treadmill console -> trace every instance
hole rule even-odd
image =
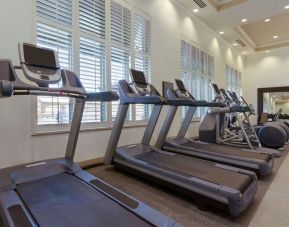
[[[177,94],[181,97],[189,98],[194,99],[192,95],[189,93],[185,87],[185,86],[182,80],[176,79],[175,78],[175,82],[177,86],[178,90],[177,89]]]
[[[134,88],[137,92],[138,94],[143,96],[150,95],[151,93],[151,89],[149,85],[146,80],[144,73],[141,71],[136,70],[134,69],[130,69],[131,79],[132,77],[132,83]]]
[[[168,99],[169,99],[168,94],[168,90],[170,89],[174,89],[174,84],[170,82],[163,81],[162,84],[163,98]]]
[[[211,82],[211,86],[213,90],[216,95],[220,95],[221,94],[218,86],[216,85],[218,84],[212,83]]]
[[[182,80],[176,79],[175,80],[176,84],[178,88],[181,92],[186,92],[187,91]]]
[[[54,50],[48,49],[25,43],[19,43],[19,54],[21,66],[23,70],[24,74],[27,79],[36,83],[40,86],[46,87],[50,84],[58,83],[61,79],[61,71],[59,63],[57,54]]]

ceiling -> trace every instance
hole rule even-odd
[[[280,47],[289,46],[289,31],[288,27],[289,23],[289,9],[284,9],[285,5],[289,5],[289,0],[194,0],[175,0],[192,13],[194,14],[214,30],[218,32],[224,32],[222,35],[224,39],[230,43],[240,51],[248,54],[252,53],[268,51]],[[195,3],[202,1],[208,6],[201,8]],[[195,9],[200,9],[197,13],[192,12]],[[270,19],[270,22],[265,22],[265,19]],[[243,18],[248,20],[242,22]],[[275,40],[273,36],[278,36]]]

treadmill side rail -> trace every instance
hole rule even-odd
[[[23,204],[22,202],[14,190],[8,190],[10,191],[6,191],[0,192],[0,209],[1,215],[0,215],[4,223],[4,227],[38,227],[38,224],[34,221],[29,212]]]

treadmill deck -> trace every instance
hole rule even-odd
[[[247,175],[231,171],[214,166],[214,163],[198,160],[193,158],[175,154],[174,155],[170,155],[163,153],[152,151],[135,156],[135,158],[146,162],[150,165],[156,166],[179,174],[188,177],[195,177],[207,181],[211,182],[218,185],[225,186],[238,190],[242,192],[246,189],[251,182],[251,177]]]
[[[68,173],[60,174],[34,181],[17,185],[17,190],[19,194],[32,214],[38,224],[45,227],[58,227],[99,226],[150,226],[149,224],[141,219],[101,193],[78,178]]]
[[[191,139],[179,138],[168,139],[169,144],[177,144],[183,148],[189,147],[187,148],[190,149],[196,149],[196,151],[198,151],[202,150],[206,151],[223,155],[234,156],[245,158],[253,159],[267,162],[270,161],[270,155],[266,154],[258,153],[234,147],[224,145],[214,144],[203,143],[190,140]]]

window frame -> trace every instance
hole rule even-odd
[[[83,33],[79,27],[79,0],[73,1],[72,2],[72,25],[71,30],[66,29],[69,26],[64,26],[61,24],[57,24],[59,29],[71,32],[72,36],[73,66],[73,71],[77,73],[80,77],[80,62],[79,58],[80,50],[80,37],[89,38],[92,36],[84,32]],[[35,136],[44,134],[57,134],[66,133],[69,131],[71,123],[48,124],[38,125],[37,102],[37,96],[31,96],[31,119],[32,135]],[[106,16],[105,21],[105,39],[104,39],[106,63],[105,67],[106,73],[106,90],[112,90],[111,77],[111,49],[112,45],[111,36],[111,0],[105,0],[105,12]],[[124,0],[113,0],[116,2],[129,9],[131,14],[130,26],[131,30],[130,45],[131,45],[130,52],[131,67],[134,68],[135,64],[135,32],[134,30],[135,16],[139,15],[150,21],[150,29],[151,27],[151,18],[149,14],[133,5],[131,2]],[[112,116],[112,104],[107,102],[107,121],[103,122],[83,122],[82,124],[81,131],[90,131],[107,130],[111,129],[113,125]],[[34,43],[37,43],[37,23],[45,24],[54,27],[56,24],[47,19],[42,18],[37,15],[37,0],[33,0],[34,11],[33,9],[33,18],[32,22],[33,24],[32,39]],[[131,121],[126,121],[124,127],[128,128],[135,127],[143,127],[147,125],[148,120],[135,120]],[[150,52],[149,59],[152,63],[152,55]],[[135,108],[133,108],[133,116],[135,116]],[[97,38],[96,40],[102,42],[101,38]],[[151,41],[151,32],[150,34],[150,43]]]

